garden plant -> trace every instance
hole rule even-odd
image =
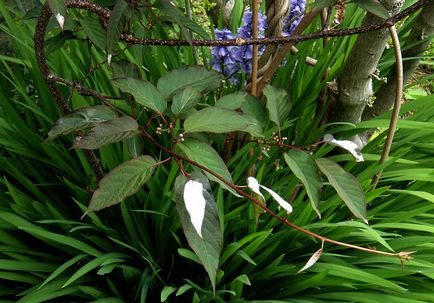
[[[413,303],[434,302],[434,100],[432,36],[434,32],[434,0],[315,0],[216,1],[208,0],[82,0],[0,1],[2,51],[0,65],[0,302],[250,302],[265,303],[392,302]]]

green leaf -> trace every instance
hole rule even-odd
[[[96,125],[86,134],[82,138],[78,137],[72,147],[74,149],[91,149],[91,150],[99,148],[107,144],[118,142],[129,137],[138,133],[138,124],[136,120],[128,116],[122,116]]]
[[[50,53],[54,52],[62,47],[69,40],[75,40],[79,38],[73,33],[75,32],[68,30],[64,30],[66,31],[61,32],[53,37],[50,38],[45,41],[46,53],[50,54]]]
[[[103,122],[117,118],[117,114],[108,107],[101,105],[97,106],[89,107],[83,107],[57,120],[55,124],[52,128],[48,133],[47,141],[53,140],[59,136],[68,134],[77,131],[82,130]]]
[[[218,267],[220,254],[222,245],[221,240],[222,235],[221,235],[219,219],[216,203],[212,195],[209,183],[204,175],[200,173],[192,173],[194,180],[203,184],[203,195],[206,201],[205,214],[202,229],[203,238],[200,238],[196,231],[191,223],[189,215],[186,209],[183,196],[185,184],[187,180],[183,175],[178,176],[175,182],[176,202],[176,206],[185,235],[190,246],[199,258],[209,276],[209,277],[215,293],[216,279],[216,275]]]
[[[164,14],[170,17],[170,21],[174,24],[178,25],[181,29],[185,38],[190,40],[190,36],[188,30],[188,29],[196,33],[200,36],[205,39],[209,39],[210,38],[207,32],[200,26],[196,23],[185,16],[171,1],[167,0],[158,0],[155,5],[161,12],[164,16]]]
[[[161,292],[160,297],[160,302],[166,302],[169,296],[177,290],[177,288],[170,286],[165,286]]]
[[[308,196],[311,201],[312,207],[321,219],[321,214],[319,209],[320,197],[320,193],[322,185],[321,177],[319,172],[318,167],[313,159],[306,153],[302,151],[296,150],[289,150],[284,156],[286,162],[297,178],[302,182],[305,187]]]
[[[83,30],[93,44],[98,48],[102,50],[105,50],[105,39],[106,33],[104,29],[100,23],[97,18],[90,16],[81,16],[79,20],[80,24],[83,29]]]
[[[227,181],[233,185],[233,181],[231,175],[226,166],[224,162],[216,151],[208,144],[204,142],[194,139],[190,138],[186,138],[184,142],[176,144],[176,148],[189,159],[209,169],[222,177]],[[239,196],[233,189],[229,187],[223,182],[217,178],[210,174],[204,171],[204,172],[210,180],[217,182],[224,188],[228,190],[235,195]]]
[[[66,16],[67,4],[67,0],[47,0],[47,2],[52,12],[54,17],[55,17],[61,28],[63,30],[64,25]]]
[[[106,47],[107,55],[110,56],[114,51],[120,38],[121,32],[123,27],[122,20],[122,16],[124,12],[128,6],[128,3],[124,0],[117,0],[115,5],[111,11],[107,26],[106,43]]]
[[[387,19],[391,17],[389,13],[385,7],[377,0],[354,0],[354,3],[363,9],[383,19]]]
[[[326,176],[331,185],[332,185],[347,206],[355,216],[361,219],[368,224],[367,218],[366,203],[365,195],[357,179],[351,174],[345,171],[343,168],[333,161],[325,158],[316,159],[316,162],[319,168]]]
[[[146,182],[152,174],[156,165],[156,161],[150,156],[144,155],[121,164],[107,174],[99,183],[97,190],[93,193],[87,212],[96,211],[113,205],[119,203],[129,196],[137,192]]]
[[[154,85],[149,82],[145,80],[141,80],[130,78],[122,78],[118,79],[112,80],[112,82],[116,87],[125,92],[129,93],[134,96],[136,102],[145,107],[151,110],[161,114],[167,107],[167,102],[161,94]]]
[[[313,6],[313,8],[319,9],[334,5],[335,4],[339,1],[337,0],[316,0]]]
[[[224,96],[218,100],[216,101],[215,106],[218,107],[227,109],[234,110],[241,108],[246,101],[246,94],[244,93],[233,93]]]
[[[185,66],[167,73],[162,77],[158,81],[157,85],[158,89],[166,98],[170,98],[181,90],[189,86],[193,87],[202,93],[207,92],[214,90],[218,88],[220,84],[221,75],[215,71],[208,71],[205,67],[201,66]]]
[[[173,98],[173,103],[171,107],[172,112],[177,116],[178,116],[187,112],[191,109],[194,108],[202,96],[200,92],[195,88],[191,86],[187,86],[186,88],[178,92]]]
[[[266,97],[266,106],[268,110],[270,119],[271,121],[275,122],[278,127],[282,126],[283,121],[287,118],[290,111],[291,107],[287,94],[285,90],[276,88],[268,84],[264,89],[263,93]]]
[[[190,115],[184,122],[184,129],[186,133],[197,132],[225,133],[235,131],[242,131],[247,132],[255,136],[262,136],[262,129],[257,120],[245,114],[236,111],[215,107],[208,107]]]

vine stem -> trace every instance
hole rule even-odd
[[[386,140],[380,160],[380,165],[382,165],[387,159],[390,152],[393,141],[394,136],[401,106],[402,95],[403,87],[403,65],[402,56],[399,38],[397,31],[395,26],[391,26],[389,29],[392,40],[394,47],[395,58],[396,64],[396,84],[395,99],[394,106]],[[371,184],[371,190],[374,190],[376,187],[382,174],[382,168],[373,178]]]
[[[258,50],[259,46],[257,45],[253,45],[252,58],[252,64],[251,85],[251,94],[254,96],[258,95],[257,94],[257,86],[258,64]],[[253,39],[258,39],[258,20],[259,4],[259,0],[252,0],[253,4],[252,21],[252,35]]]
[[[407,257],[411,253],[404,252],[394,253],[381,251],[377,250],[354,245],[347,243],[334,240],[320,235],[309,230],[303,228],[278,215],[249,194],[240,189],[240,187],[229,182],[218,174],[198,163],[182,156],[163,146],[142,127],[142,133],[157,147],[179,161],[180,160],[184,161],[212,175],[221,181],[241,195],[251,201],[271,216],[286,225],[296,230],[325,242],[349,248],[362,251],[381,255],[397,257],[401,259]]]

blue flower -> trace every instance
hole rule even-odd
[[[304,12],[306,8],[306,0],[291,0],[290,3],[290,9],[289,7],[290,12],[287,19],[286,19],[283,31],[283,36],[287,36],[291,35],[295,28],[297,27],[301,20],[304,14]]]
[[[213,48],[211,53],[212,55],[213,69],[221,73],[234,83],[238,81],[233,76],[238,72],[239,68],[238,63],[234,57],[237,46],[218,46]],[[217,40],[222,40],[235,39],[231,31],[227,29],[220,30],[215,28],[215,35]]]
[[[235,58],[240,65],[242,69],[247,75],[251,73],[252,64],[253,45],[244,45],[239,47],[235,52]],[[244,11],[243,24],[238,30],[237,38],[248,39],[253,37],[252,28],[252,12],[249,10]],[[265,31],[267,24],[267,18],[260,13],[262,12],[258,12],[258,28],[259,38],[263,38],[264,36],[263,32]],[[260,46],[260,54],[264,48]]]

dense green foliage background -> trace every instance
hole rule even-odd
[[[372,176],[380,169],[378,165],[390,113],[357,125],[342,125],[332,131],[344,137],[376,126],[382,130],[363,150],[365,162],[356,164],[350,155],[333,153],[331,145],[312,150],[314,158],[329,157],[357,177],[367,196],[369,226],[354,218],[330,186],[325,186],[321,198],[322,219],[310,208],[304,188],[294,197],[291,221],[307,229],[336,240],[386,251],[415,251],[412,260],[402,265],[398,259],[326,244],[321,258],[310,270],[297,274],[312,254],[321,247],[321,242],[287,227],[264,214],[256,225],[253,205],[213,184],[213,190],[221,220],[223,251],[220,259],[215,297],[206,273],[187,244],[175,207],[174,181],[179,172],[176,165],[160,165],[144,187],[122,204],[80,218],[88,205],[91,191],[96,188],[96,178],[82,150],[69,150],[72,141],[69,137],[49,143],[44,141],[50,128],[59,117],[60,113],[36,65],[32,38],[37,20],[22,11],[0,1],[1,29],[12,47],[0,57],[0,302],[157,302],[161,301],[174,302],[394,302],[411,303],[434,302],[434,137],[434,95],[420,96],[413,89],[406,94],[409,100],[403,107],[390,159],[383,165],[384,173],[376,190],[368,191]],[[300,53],[290,56],[274,78],[273,85],[287,89],[293,103],[283,135],[300,147],[308,145],[323,137],[326,126],[318,127],[320,118],[316,113],[316,100],[328,81],[335,79],[356,37],[333,38],[325,49],[320,40],[299,44]],[[53,70],[67,79],[81,79],[94,64],[105,60],[104,53],[88,44],[79,24],[74,24],[76,39],[62,40],[70,31],[62,35],[53,20],[47,43],[48,61]],[[255,163],[258,171],[257,178],[285,197],[290,197],[299,181],[283,163],[279,163],[280,149],[272,149],[258,161],[259,149],[253,142],[242,145],[227,163],[235,184],[245,184],[246,170]],[[136,65],[141,76],[154,83],[169,70],[199,62],[207,65],[210,58],[209,49],[182,47],[154,47],[134,46],[125,49],[120,58]],[[104,170],[108,171],[131,157],[125,143],[117,143],[101,148],[97,152]],[[113,71],[106,64],[87,77],[83,84],[113,96],[116,92],[110,81]],[[143,34],[165,38],[182,35],[178,28],[162,23]],[[65,96],[71,95],[72,108],[98,104],[95,100],[62,87]],[[364,11],[349,4],[343,27],[359,25]],[[393,63],[393,50],[387,50],[381,61],[381,73],[386,75]],[[399,29],[403,44],[414,19],[410,17]],[[146,139],[143,147],[147,154],[158,157],[160,151]],[[301,63],[307,55],[320,59],[314,68]],[[425,70],[433,71],[432,55],[428,54],[424,62]],[[216,138],[212,144],[220,153],[223,149],[224,139]],[[223,95],[238,89],[228,85],[215,93]],[[127,112],[131,109],[122,101],[114,101],[115,105]],[[145,125],[149,114],[142,113],[137,121]],[[328,79],[321,79],[327,68],[331,68]],[[212,103],[217,97],[211,94],[206,101]],[[249,157],[248,150],[255,149],[255,157]],[[269,206],[276,212],[285,214],[274,206]],[[422,87],[430,84],[421,79]],[[271,134],[273,124],[267,121]],[[163,136],[161,142],[170,145]]]

